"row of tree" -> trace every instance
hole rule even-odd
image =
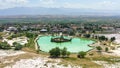
[[[68,51],[67,52],[67,48],[63,47],[65,48],[61,49],[59,47],[55,47],[57,48],[54,48],[49,51],[50,55],[50,57],[55,58],[61,57],[66,58],[64,57],[69,57],[71,53]],[[87,53],[82,51],[78,53],[77,57],[80,58],[84,58]]]
[[[54,48],[49,51],[50,55],[50,57],[55,58],[62,57],[60,56],[65,57],[69,57],[70,53],[71,52],[67,51],[67,48],[63,47],[65,48],[61,49],[59,47],[55,47],[57,48]]]
[[[95,48],[100,52],[103,50],[102,47],[98,46],[98,47]],[[109,50],[109,48],[107,46],[105,49],[105,52],[108,52]]]
[[[94,38],[99,40],[102,41],[108,41],[108,40],[112,42],[113,42],[117,39],[115,37],[111,37],[109,40],[107,37],[103,36],[94,36]]]
[[[8,50],[12,48],[11,47],[7,42],[0,42],[0,49]],[[23,46],[20,44],[15,42],[14,44],[13,42],[14,48],[14,50],[21,50]]]

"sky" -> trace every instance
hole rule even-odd
[[[19,7],[38,7],[53,8],[70,8],[85,9],[89,9],[104,10],[120,10],[120,0],[0,0],[0,9],[5,9]]]

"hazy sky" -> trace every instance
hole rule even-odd
[[[0,0],[0,9],[4,9],[18,7],[40,7],[55,8],[84,8],[87,9],[85,8],[90,9],[107,10],[120,10],[120,0]]]

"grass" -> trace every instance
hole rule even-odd
[[[26,52],[33,53],[34,53],[38,55],[47,56],[49,56],[49,54],[41,51],[40,50],[38,54],[37,51],[34,49],[26,47],[25,46],[22,50]]]
[[[99,57],[93,57],[92,60],[103,61],[105,61],[109,63],[113,63],[113,64],[117,62],[120,62],[120,60],[118,60],[116,59],[120,59],[120,57],[114,57],[110,56],[108,57],[103,56]],[[116,60],[114,60],[115,58]]]
[[[65,64],[66,65],[70,64],[74,66],[76,65],[77,66],[82,66],[84,68],[101,68],[103,67],[93,62],[89,59],[87,57],[82,59],[78,58],[77,59],[77,54],[71,54],[69,58],[61,58],[62,61],[61,64]]]
[[[86,58],[82,59],[76,58],[71,57],[73,58],[68,58],[62,59],[61,65],[62,64],[69,64],[73,65],[82,66],[84,68],[101,68],[103,67],[93,62]]]
[[[5,35],[7,33],[1,32],[0,31],[0,36]]]
[[[28,41],[28,44],[26,46],[30,48],[35,49],[35,45],[34,47],[35,44],[34,41],[35,39],[34,38],[30,38]]]
[[[82,39],[87,40],[91,40],[97,42],[95,41],[99,41],[97,39],[89,38],[79,37]]]
[[[120,57],[116,57],[112,56],[99,54],[98,52],[92,52],[95,54],[93,56],[89,56],[87,53],[86,58],[81,59],[77,58],[77,54],[71,54],[70,58],[66,58],[62,59],[62,63],[60,64],[70,64],[74,65],[81,66],[84,68],[104,68],[102,66],[97,64],[91,61],[105,61],[109,63],[109,64],[113,64],[117,62],[120,62]],[[119,60],[114,60],[114,58],[118,59]],[[112,59],[113,59],[113,60],[112,61]]]

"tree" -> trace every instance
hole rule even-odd
[[[99,39],[99,40],[104,41],[108,39],[104,36],[100,36]]]
[[[1,42],[0,45],[0,49],[5,49],[6,50],[11,49],[10,45],[6,42]]]
[[[22,45],[17,43],[15,46],[15,50],[21,50],[23,46]]]
[[[99,45],[98,47],[95,48],[100,52],[102,49]]]
[[[62,57],[66,57],[67,55],[67,48],[64,47],[61,51],[61,53]]]
[[[15,46],[19,43],[15,42],[14,41],[13,46]]]
[[[28,32],[25,33],[26,37],[31,38],[37,37],[39,35],[32,33],[26,33]]]
[[[60,50],[57,46],[56,48],[54,48],[49,51],[50,55],[50,57],[56,57],[54,58],[60,57]]]
[[[112,42],[116,40],[115,39],[117,38],[113,37],[109,40]]]
[[[67,57],[69,57],[71,53],[68,51],[67,50],[67,55],[66,53]]]
[[[108,38],[105,38],[106,41],[108,41]]]
[[[55,48],[54,48],[49,51],[50,55],[50,57],[57,58],[61,56],[64,57],[69,57],[70,53],[71,52],[67,51],[67,48],[63,47],[65,48],[61,49],[57,47]]]
[[[85,34],[84,37],[86,38],[90,38],[91,35],[89,34]]]
[[[60,56],[60,49],[57,47],[56,46],[55,52],[55,56],[58,57]]]
[[[85,58],[85,56],[87,53],[83,51],[82,51],[78,53],[77,57],[80,58]]]
[[[108,52],[108,47],[107,48],[106,46],[105,51]]]

